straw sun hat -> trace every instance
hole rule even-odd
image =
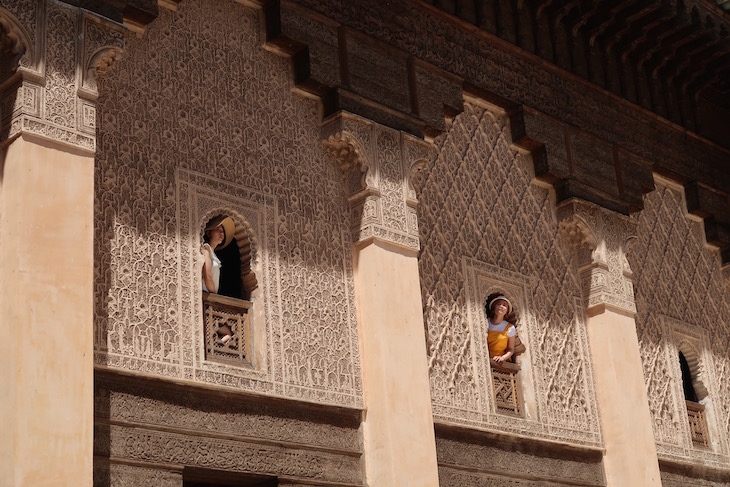
[[[212,218],[207,224],[205,228],[205,232],[212,230],[222,225],[224,229],[225,235],[225,240],[216,248],[220,249],[224,248],[229,245],[233,238],[235,233],[235,224],[232,218],[228,216],[224,215],[219,215]]]

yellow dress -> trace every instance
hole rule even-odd
[[[507,348],[509,338],[508,333],[513,326],[510,322],[504,329],[503,331],[489,330],[488,333],[488,340],[489,358],[491,359],[496,356],[500,356],[504,354]]]

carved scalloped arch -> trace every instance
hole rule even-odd
[[[241,215],[237,212],[224,207],[220,207],[207,212],[199,222],[199,233],[201,240],[204,233],[205,224],[215,215],[224,214],[230,217],[234,220],[236,231],[235,236],[237,240],[241,257],[241,274],[244,289],[248,295],[259,286],[256,278],[254,270],[257,266],[259,253],[258,250],[260,246],[259,242],[249,222]],[[248,266],[244,266],[247,261]]]
[[[678,345],[677,349],[684,355],[689,367],[692,380],[692,384],[699,402],[707,397],[709,393],[704,383],[703,373],[703,369],[701,365],[700,354],[693,344],[687,340],[682,340]]]
[[[32,69],[36,69],[38,62],[38,54],[30,40],[31,36],[25,27],[21,24],[19,20],[8,11],[0,6],[0,25],[10,42],[10,49],[17,57],[13,61],[14,67],[21,66]]]

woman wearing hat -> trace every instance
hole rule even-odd
[[[485,303],[485,309],[488,319],[488,335],[487,339],[490,359],[498,363],[509,361],[514,353],[516,332],[514,324],[516,320],[511,303],[506,296],[500,293],[494,293],[489,295]]]
[[[227,246],[233,238],[235,231],[235,225],[232,219],[224,215],[219,215],[212,218],[205,227],[203,251],[204,257],[202,272],[203,283],[202,284],[203,291],[214,294],[218,293],[220,280],[221,261],[216,254],[214,249],[221,249]],[[222,342],[225,343],[232,337],[232,331],[226,324],[218,329],[218,334]]]

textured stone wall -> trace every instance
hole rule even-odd
[[[419,258],[434,416],[437,421],[452,422],[587,445],[600,445],[601,436],[586,335],[579,277],[570,248],[561,241],[549,191],[534,185],[530,159],[510,147],[511,140],[506,119],[474,104],[468,104],[447,132],[436,140],[438,154],[434,162],[420,172],[415,181],[419,202],[418,211],[422,250]],[[517,418],[495,413],[486,346],[487,322],[483,307],[486,296],[496,288],[506,292],[521,314],[517,332],[528,349],[522,360],[521,378],[526,400],[526,416]]]
[[[682,189],[662,180],[657,180],[656,190],[645,197],[645,209],[639,214],[637,239],[627,256],[634,274],[637,315],[636,322],[658,453],[661,459],[673,459],[709,465],[728,465],[728,435],[730,431],[730,307],[717,250],[705,246],[703,227],[697,220],[688,217]],[[680,350],[693,362],[699,384],[704,390],[700,398],[705,403],[711,448],[697,448],[692,446],[685,407],[678,356]]]
[[[263,400],[206,388],[124,376],[111,372],[97,373],[94,404],[95,422],[94,446],[95,462],[95,485],[180,485],[186,469],[204,469],[221,474],[247,473],[279,477],[281,482],[335,485],[354,487],[362,484],[362,450],[359,430],[360,414],[355,410],[345,411],[320,406],[316,411],[310,406],[283,400]]]
[[[519,486],[553,486],[566,485],[599,486],[606,485],[602,462],[603,455],[601,450],[595,449],[580,451],[552,443],[518,439],[478,432],[449,431],[445,428],[437,428],[437,449],[439,461],[439,487],[488,486],[498,485]]]
[[[176,12],[163,9],[143,37],[128,33],[124,58],[99,80],[99,120],[95,210],[95,361],[97,365],[238,387],[246,390],[351,406],[361,405],[361,389],[353,289],[350,226],[342,176],[322,147],[317,103],[291,93],[286,60],[261,49],[258,13],[234,2],[194,1],[181,2]],[[226,208],[254,233],[260,297],[254,301],[256,333],[263,337],[258,351],[263,357],[253,369],[209,363],[203,360],[200,294],[200,253],[202,230],[207,214]]]

